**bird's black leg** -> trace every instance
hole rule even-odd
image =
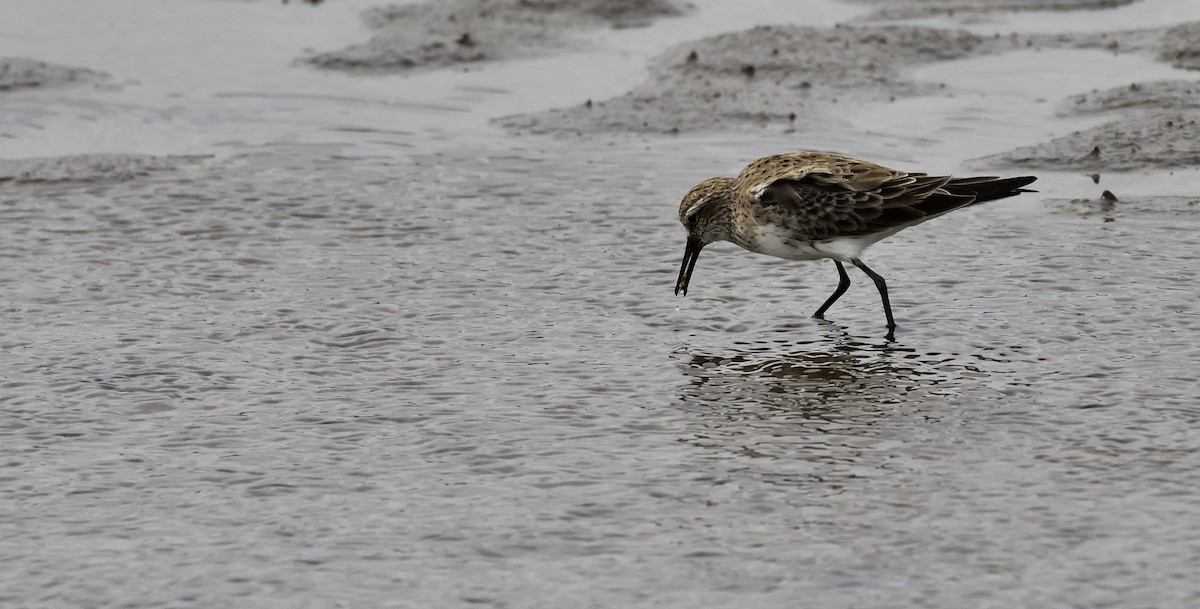
[[[880,294],[887,319],[888,337],[891,338],[896,327],[890,305],[886,284],[884,278],[873,271],[868,267],[859,259],[853,259],[852,263],[859,268],[873,280]]]
[[[839,273],[840,279],[837,287],[834,292],[825,302],[812,316],[816,318],[823,318],[823,315],[827,309],[845,293],[850,285],[850,280],[844,268],[843,264],[839,261],[835,260],[836,265]]]

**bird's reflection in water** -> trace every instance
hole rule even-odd
[[[958,380],[974,371],[953,354],[921,353],[893,342],[851,337],[839,326],[828,324],[822,337],[807,343],[790,342],[782,331],[778,339],[738,344],[717,353],[688,349],[677,354],[680,368],[689,381],[680,388],[680,406],[697,416],[700,426],[684,440],[719,451],[724,459],[743,458],[745,467],[772,481],[793,484],[859,477],[887,466],[888,454],[901,444],[920,440],[941,415],[959,395]]]

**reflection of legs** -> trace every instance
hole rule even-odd
[[[887,327],[889,330],[889,336],[896,326],[891,309],[886,284],[884,278],[874,272],[869,268],[859,259],[853,259],[852,263],[859,268],[873,280],[880,294],[887,319]]]
[[[839,261],[835,260],[836,265],[840,276],[839,284],[834,292],[814,314],[813,317],[822,318],[826,310],[845,293],[850,285],[850,280],[844,268],[843,264]]]

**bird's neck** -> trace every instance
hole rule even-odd
[[[736,230],[734,226],[734,212],[732,201],[726,197],[720,204],[714,205],[708,210],[708,228],[710,241],[732,241],[736,242],[735,237]]]

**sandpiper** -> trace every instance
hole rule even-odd
[[[685,294],[701,248],[716,241],[730,241],[750,251],[791,260],[833,259],[841,279],[834,293],[813,313],[818,319],[849,288],[850,280],[842,263],[852,262],[873,280],[881,296],[890,340],[896,328],[884,279],[864,264],[860,257],[868,246],[901,230],[963,207],[1033,191],[1022,188],[1036,180],[1033,176],[1007,178],[989,177],[957,178],[905,172],[837,154],[820,152],[797,152],[763,157],[749,164],[736,178],[720,177],[708,178],[690,190],[679,205],[679,218],[688,233],[685,253],[675,288],[676,295]]]

